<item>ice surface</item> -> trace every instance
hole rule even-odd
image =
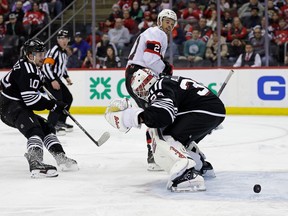
[[[7,126],[0,122],[1,137],[0,142],[0,216],[9,215],[32,216],[36,215],[71,216],[168,216],[251,216],[288,216],[288,117],[248,116],[228,116],[223,124],[224,129],[216,131],[202,141],[200,147],[214,166],[217,178],[206,180],[207,191],[195,193],[172,193],[165,189],[168,174],[164,172],[146,172],[146,160],[145,127],[141,129],[133,129],[125,135],[110,126],[101,115],[76,115],[74,116],[96,140],[106,131],[111,132],[111,137],[102,147],[98,147],[76,126],[73,132],[59,138],[64,146],[67,155],[77,160],[81,169],[77,172],[59,172],[59,177],[50,179],[31,179],[28,170],[28,164],[23,155],[26,149],[26,139],[14,129]],[[55,161],[49,153],[45,151],[44,162],[56,165]],[[253,192],[254,184],[261,184],[263,190],[258,195]]]

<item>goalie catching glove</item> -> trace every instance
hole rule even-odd
[[[140,124],[138,119],[138,115],[142,112],[143,112],[143,109],[139,108],[133,108],[131,103],[130,103],[129,99],[125,98],[126,99],[117,99],[113,100],[107,108],[105,114],[105,118],[108,122],[111,125],[115,128],[122,132],[127,132],[133,127],[140,128]]]

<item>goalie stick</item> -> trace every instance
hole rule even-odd
[[[231,69],[229,73],[224,82],[220,88],[217,94],[217,95],[219,98],[222,93],[227,84],[234,72],[232,69]]]
[[[110,137],[110,133],[108,132],[104,132],[101,136],[97,142],[82,126],[68,111],[64,109],[64,113],[71,118],[72,121],[87,135],[94,143],[95,144],[99,147],[107,141]],[[50,98],[54,100],[56,100],[56,98],[48,91],[46,87],[43,86],[43,88],[49,97]]]

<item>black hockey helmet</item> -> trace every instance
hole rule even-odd
[[[69,34],[68,30],[67,30],[61,29],[63,30],[59,30],[57,34],[57,38],[69,38]]]
[[[35,39],[29,39],[24,43],[23,52],[24,50],[24,55],[28,55],[32,53],[33,52],[45,52],[46,50],[44,43],[39,39],[37,38],[33,38]]]

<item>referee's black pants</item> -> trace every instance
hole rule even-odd
[[[62,80],[57,79],[60,85],[60,89],[58,90],[53,89],[51,83],[46,83],[46,87],[49,91],[58,101],[62,101],[68,105],[66,109],[68,112],[70,109],[71,105],[73,101],[73,97],[66,85],[61,81]],[[67,117],[67,115],[56,112],[54,112],[50,111],[48,117],[48,122],[50,123],[54,126],[56,125],[58,121],[64,122],[65,124]]]

